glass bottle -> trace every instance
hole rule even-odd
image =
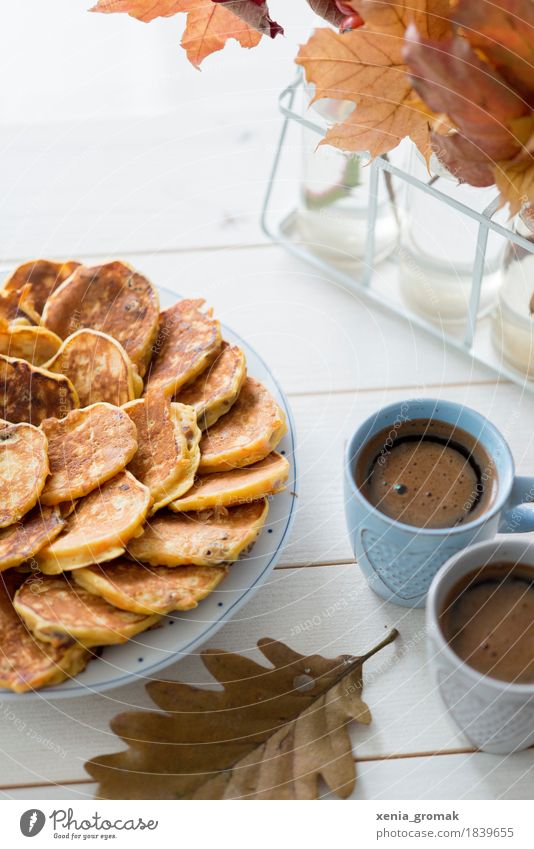
[[[506,243],[502,266],[502,283],[499,291],[498,302],[493,319],[493,342],[503,360],[517,369],[530,379],[534,379],[534,207],[526,203],[514,220],[512,227],[513,231],[528,240],[531,250],[510,241]]]
[[[367,154],[345,152],[326,144],[320,144],[321,136],[303,125],[303,152],[301,189],[297,220],[298,234],[310,249],[331,261],[343,264],[356,264],[363,261],[367,234],[367,215],[369,200],[369,158]],[[375,231],[375,260],[382,260],[395,249],[398,238],[397,212],[390,176],[381,171],[378,192],[378,210]],[[309,106],[313,86],[306,85],[304,89],[305,117],[321,126],[323,133],[334,124],[344,121],[355,107],[353,102],[330,99],[322,99]]]
[[[477,247],[478,222],[450,205],[444,200],[436,198],[414,186],[407,184],[401,211],[401,237],[399,251],[399,281],[402,298],[411,309],[434,323],[447,326],[448,332],[454,332],[454,325],[462,327],[467,319],[473,271]],[[459,183],[433,154],[431,158],[430,171],[416,148],[411,146],[408,169],[411,174],[423,182],[431,184],[443,194],[479,212],[483,211],[496,195],[495,187],[479,188]],[[502,253],[502,240],[495,232],[489,232],[479,307],[479,316],[489,312],[495,301],[499,285]]]

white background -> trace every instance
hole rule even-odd
[[[107,15],[88,13],[92,0],[22,0],[3,4],[0,37],[0,123],[20,123],[157,114],[176,108],[192,98],[207,101],[224,93],[246,92],[258,88],[258,72],[268,89],[280,87],[292,72],[292,60],[299,41],[303,41],[316,19],[304,0],[274,0],[270,4],[272,15],[284,25],[286,35],[273,40],[265,39],[255,50],[245,51],[234,42],[227,46],[223,62],[220,55],[208,58],[201,73],[189,65],[179,44],[184,24],[184,14],[144,24],[124,14]]]

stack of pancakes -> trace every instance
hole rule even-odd
[[[0,625],[0,685],[21,692],[59,682],[82,671],[98,646],[121,643],[160,622],[171,611],[192,609],[224,579],[230,564],[251,548],[265,523],[269,496],[282,490],[288,478],[288,461],[274,450],[286,431],[285,415],[263,385],[247,374],[244,352],[222,340],[220,326],[202,300],[182,300],[160,313],[157,291],[146,278],[121,261],[90,267],[74,262],[39,260],[18,266],[0,291]]]

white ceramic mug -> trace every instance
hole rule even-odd
[[[527,748],[534,743],[534,684],[511,683],[484,675],[468,665],[454,652],[445,638],[439,621],[439,617],[452,590],[466,576],[482,566],[500,562],[531,566],[534,571],[534,544],[505,537],[471,546],[450,558],[434,577],[427,598],[427,628],[429,661],[443,701],[456,723],[474,747],[491,753],[504,754]]]

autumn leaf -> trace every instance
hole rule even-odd
[[[455,130],[449,127],[445,133],[432,132],[431,136],[432,142],[432,148],[438,158],[459,181],[478,187],[487,187],[495,184],[494,167],[494,162],[491,157],[487,155],[476,145]]]
[[[534,108],[534,89],[533,85],[534,63],[534,8],[532,0],[494,0],[490,3],[467,0],[458,0],[452,11],[451,16],[462,29],[473,48],[482,50],[493,66],[504,80],[523,97],[530,106]]]
[[[187,13],[187,25],[181,43],[190,61],[197,67],[209,55],[222,49],[229,39],[235,39],[242,47],[251,48],[259,43],[262,33],[267,32],[273,36],[282,30],[269,18],[266,5],[259,6],[254,0],[232,0],[222,3],[205,0],[99,0],[91,11],[107,13],[126,13],[142,22],[149,22],[158,17],[168,17],[180,13]]]
[[[345,16],[338,8],[334,0],[307,0],[308,4],[316,14],[328,22],[337,27],[340,26]]]
[[[415,23],[422,33],[438,39],[450,31],[451,25],[449,18],[450,4],[449,0],[350,0],[347,4],[360,14],[366,23],[374,29],[386,33],[402,35],[410,23]]]
[[[494,169],[495,182],[503,197],[509,204],[511,214],[517,214],[525,204],[534,204],[534,165],[531,157],[514,161],[505,161],[497,162]]]
[[[432,132],[432,146],[441,162],[460,180],[475,186],[489,186],[495,182],[495,162],[513,159],[520,153],[522,145],[532,132],[532,118],[529,108],[520,95],[514,92],[500,75],[478,55],[465,38],[457,36],[448,36],[438,41],[423,37],[412,24],[407,30],[404,54],[414,88],[431,109],[446,116],[441,123],[448,124],[449,132]]]
[[[96,758],[85,765],[90,774],[99,784],[99,798],[276,799],[309,799],[317,797],[319,776],[342,798],[351,794],[355,781],[355,767],[347,725],[352,720],[368,725],[372,717],[361,697],[363,685],[363,662],[399,636],[395,629],[380,644],[360,658],[343,656],[333,659],[298,654],[282,643],[264,638],[257,645],[272,667],[266,667],[238,654],[209,650],[201,653],[205,667],[223,687],[217,691],[173,681],[149,682],[147,691],[161,711],[133,711],[117,715],[110,726],[130,747],[125,751]]]
[[[439,38],[450,30],[450,22],[447,17],[449,0],[350,0],[347,4],[361,15],[366,26],[351,32],[337,34],[329,30],[317,30],[306,45],[301,48],[296,62],[305,68],[307,80],[316,85],[316,98],[329,97],[353,101],[358,105],[344,123],[336,125],[326,133],[325,142],[349,151],[368,151],[374,157],[394,148],[404,137],[409,136],[427,159],[430,154],[428,111],[413,90],[406,74],[407,70],[402,54],[404,33],[411,20],[416,22],[427,33]]]
[[[140,21],[145,22],[149,22],[159,17],[169,17],[181,12],[189,11],[188,7],[206,5],[202,0],[192,0],[192,2],[187,2],[187,0],[97,0],[96,5],[90,9],[90,11],[108,14],[117,13],[126,13]]]
[[[512,129],[512,122],[528,114],[529,109],[520,96],[511,90],[497,72],[479,58],[466,39],[454,35],[437,41],[422,37],[413,24],[406,31],[406,44],[404,56],[409,67],[412,84],[423,100],[437,113],[445,113],[462,135],[478,146],[481,152],[495,160],[508,158],[516,154],[520,145]]]
[[[353,101],[358,105],[344,123],[335,125],[326,133],[325,142],[349,151],[369,151],[373,157],[392,150],[405,136],[409,136],[426,156],[430,148],[428,118],[425,110],[414,95],[402,56],[404,30],[400,26],[398,32],[385,33],[365,27],[346,33],[337,33],[328,29],[319,29],[300,50],[296,62],[304,67],[308,81],[314,83],[316,90],[314,99],[329,98]]]
[[[252,27],[262,34],[274,38],[278,35],[282,35],[284,31],[282,27],[270,17],[266,0],[212,0],[212,2],[222,4]]]

